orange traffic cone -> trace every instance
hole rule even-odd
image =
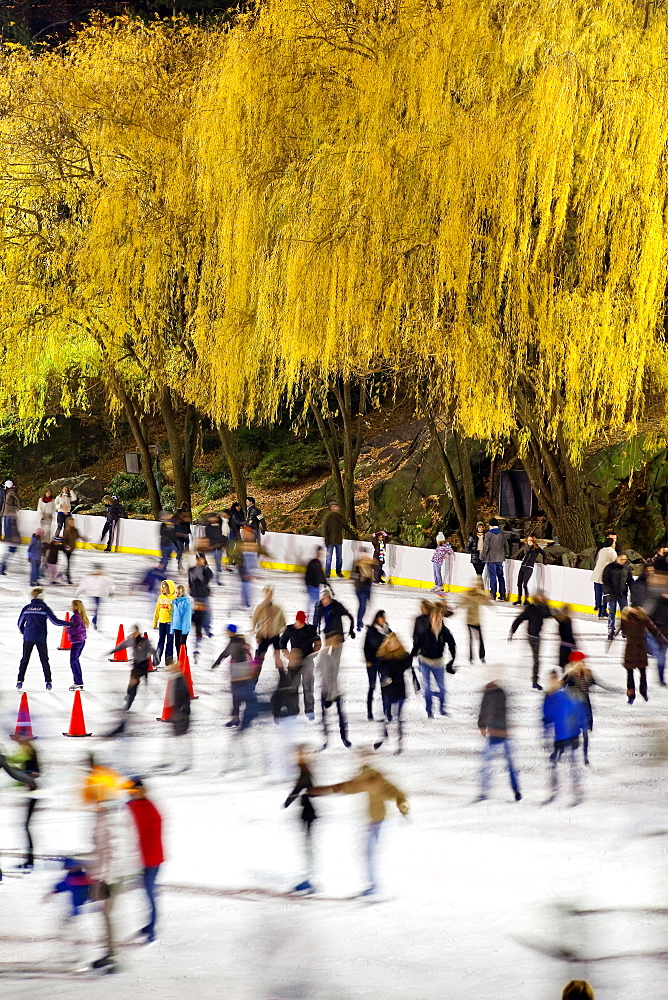
[[[67,650],[71,649],[72,644],[69,638],[68,630],[65,626],[62,631],[61,641],[58,649],[63,650]],[[66,612],[65,619],[68,623],[70,620],[70,616],[69,612]]]
[[[14,736],[22,736],[31,739],[35,738],[33,733],[27,693],[23,692],[21,696],[20,704],[18,712]]]
[[[185,642],[180,648],[178,661],[180,669],[187,683],[191,700],[192,699],[196,699],[194,692],[190,665]]]
[[[149,656],[148,661],[148,672],[156,672],[157,668],[153,664],[153,660],[151,656]],[[146,631],[144,634],[144,639],[148,641],[148,636]]]
[[[86,727],[84,719],[81,697],[81,692],[78,690],[74,692],[74,698],[69,730],[68,733],[63,733],[64,736],[73,737],[89,737],[93,734],[86,731]]]
[[[162,713],[161,717],[157,717],[157,721],[171,722],[172,708],[170,700],[170,684],[168,680],[165,696]]]
[[[128,662],[128,658],[127,649],[123,649],[114,653],[112,657],[111,656],[109,662]],[[119,626],[117,637],[116,646],[125,641],[124,628],[122,622]]]

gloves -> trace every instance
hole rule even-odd
[[[456,674],[456,670],[453,664],[454,664],[454,660],[452,660],[447,664],[446,668],[446,672],[453,675]]]
[[[409,803],[407,801],[403,801],[398,804],[399,810],[403,816],[407,815],[410,809]]]

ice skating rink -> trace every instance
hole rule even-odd
[[[466,627],[459,611],[448,622],[458,644],[457,675],[447,678],[449,716],[427,720],[421,695],[411,695],[405,711],[405,752],[395,757],[391,741],[376,754],[378,767],[410,797],[411,813],[404,820],[391,803],[381,842],[380,901],[373,905],[352,898],[365,885],[362,848],[365,796],[330,796],[317,801],[316,896],[302,900],[282,895],[303,877],[298,807],[281,808],[291,784],[278,752],[279,727],[266,720],[240,736],[225,728],[230,702],[225,671],[208,669],[224,645],[224,626],[231,621],[245,631],[249,617],[238,610],[238,577],[226,574],[213,599],[213,639],[207,642],[193,671],[193,769],[180,774],[150,773],[159,765],[182,766],[160,716],[165,691],[166,671],[154,672],[134,703],[132,735],[123,741],[100,739],[116,723],[130,667],[106,661],[120,622],[149,624],[146,598],[133,589],[149,559],[114,554],[102,557],[116,584],[116,596],[103,607],[100,632],[91,631],[82,657],[85,719],[94,739],[65,739],[72,700],[68,653],[57,650],[61,629],[49,626],[54,689],[46,693],[36,652],[25,679],[43,771],[39,807],[32,826],[37,855],[54,856],[89,851],[92,816],[81,804],[82,761],[87,753],[143,776],[163,816],[167,860],[162,869],[158,941],[149,947],[128,946],[120,952],[120,972],[100,978],[73,970],[100,955],[101,918],[92,905],[79,923],[76,946],[61,938],[61,898],[42,899],[61,874],[56,861],[41,860],[31,876],[11,877],[23,844],[23,792],[0,775],[0,845],[6,877],[0,885],[0,995],[8,998],[225,998],[231,1000],[434,1000],[496,1000],[553,1000],[570,977],[590,979],[600,1000],[664,1000],[668,994],[668,917],[660,911],[668,906],[666,786],[668,689],[659,689],[654,661],[649,665],[650,701],[626,705],[621,638],[607,651],[604,623],[577,619],[576,634],[596,676],[614,691],[593,689],[594,725],[582,804],[573,809],[565,764],[558,801],[543,807],[548,791],[547,756],[540,729],[541,694],[531,690],[530,654],[523,627],[510,645],[506,639],[516,608],[501,604],[483,612],[488,665],[469,665]],[[516,804],[499,761],[489,801],[476,805],[481,737],[476,726],[481,687],[493,678],[506,686],[523,801]],[[328,749],[314,756],[317,783],[344,780],[358,768],[354,747],[373,743],[379,727],[366,721],[366,674],[360,637],[345,642],[342,674],[353,749],[344,749],[334,731]],[[19,700],[15,684],[21,644],[15,621],[28,598],[27,562],[16,562],[0,580],[1,744],[8,752]],[[376,586],[367,616],[383,607],[394,630],[408,643],[423,591]],[[126,941],[144,923],[145,896],[140,888],[125,892],[117,905],[118,936]],[[289,621],[305,604],[301,576],[266,572]],[[76,587],[48,586],[44,597],[59,617],[68,609]],[[557,660],[556,623],[544,629],[542,680]],[[77,551],[71,569],[76,582],[101,556]],[[317,748],[323,743],[319,724],[303,720],[298,735]],[[335,594],[353,612],[357,606],[350,581],[335,581]],[[276,671],[268,655],[258,689],[270,691]]]

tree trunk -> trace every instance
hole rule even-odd
[[[556,442],[553,447],[540,446],[533,434],[523,455],[520,450],[520,459],[539,502],[552,524],[561,544],[577,553],[595,545],[589,508],[584,492],[579,470],[574,467],[563,446]]]
[[[455,430],[453,434],[457,450],[466,518],[466,529],[467,535],[473,533],[477,516],[477,507],[471,463],[470,448],[467,440]]]
[[[195,456],[197,448],[198,437],[200,425],[200,417],[196,409],[192,404],[188,404],[186,410],[184,439],[184,464],[185,472],[189,485],[191,482]]]
[[[183,437],[179,429],[173,408],[171,394],[169,388],[163,388],[160,397],[160,410],[167,435],[170,454],[172,461],[174,488],[177,507],[184,503],[191,506],[190,476],[186,474],[185,450]]]
[[[247,495],[245,476],[241,465],[235,440],[229,425],[221,421],[217,424],[217,428],[223,451],[232,478],[237,500],[245,512]]]
[[[420,396],[420,402],[428,423],[432,440],[436,444],[436,448],[443,470],[446,490],[453,504],[459,525],[459,534],[464,548],[468,538],[467,518],[465,506],[456,477],[439,432],[433,412],[424,395]]]
[[[360,403],[356,422],[353,411],[351,384],[347,379],[343,384],[343,391],[334,383],[331,388],[338,402],[343,424],[343,479],[344,513],[351,527],[356,527],[355,486],[355,476],[362,440],[362,430],[361,423],[364,410],[366,397],[364,388],[360,386]]]
[[[147,439],[144,433],[133,402],[115,373],[110,374],[113,391],[123,406],[124,412],[139,451],[142,473],[147,489],[152,515],[157,521],[161,510],[160,496],[153,469],[153,463]]]
[[[320,404],[311,399],[310,407],[315,419],[328,456],[337,503],[345,510],[345,500],[343,483],[341,472],[336,429],[330,420],[327,425]]]

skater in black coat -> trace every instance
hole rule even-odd
[[[301,804],[301,821],[304,839],[304,848],[306,876],[300,883],[296,885],[293,891],[306,894],[311,894],[315,891],[313,886],[314,870],[314,862],[312,829],[317,817],[312,801],[308,794],[308,790],[314,786],[314,782],[307,750],[303,747],[299,747],[297,753],[297,762],[299,769],[299,773],[296,783],[284,803],[284,808],[289,807],[299,796]]]
[[[395,719],[397,723],[397,755],[403,751],[403,726],[402,713],[407,694],[405,676],[406,670],[412,670],[412,657],[405,649],[396,635],[392,632],[383,642],[377,652],[377,659],[381,666],[381,687],[385,719],[381,731],[380,739],[373,746],[377,750],[388,737],[388,725]]]
[[[576,648],[577,644],[573,629],[573,623],[571,615],[571,609],[569,605],[563,604],[559,610],[554,612],[553,616],[557,622],[560,639],[559,654],[559,666],[564,672],[569,661],[569,656]]]
[[[372,623],[367,628],[364,645],[364,654],[368,679],[367,708],[367,721],[373,721],[373,700],[377,682],[381,679],[382,664],[377,655],[379,647],[392,631],[387,622],[386,615],[383,610],[379,610],[376,614]]]

